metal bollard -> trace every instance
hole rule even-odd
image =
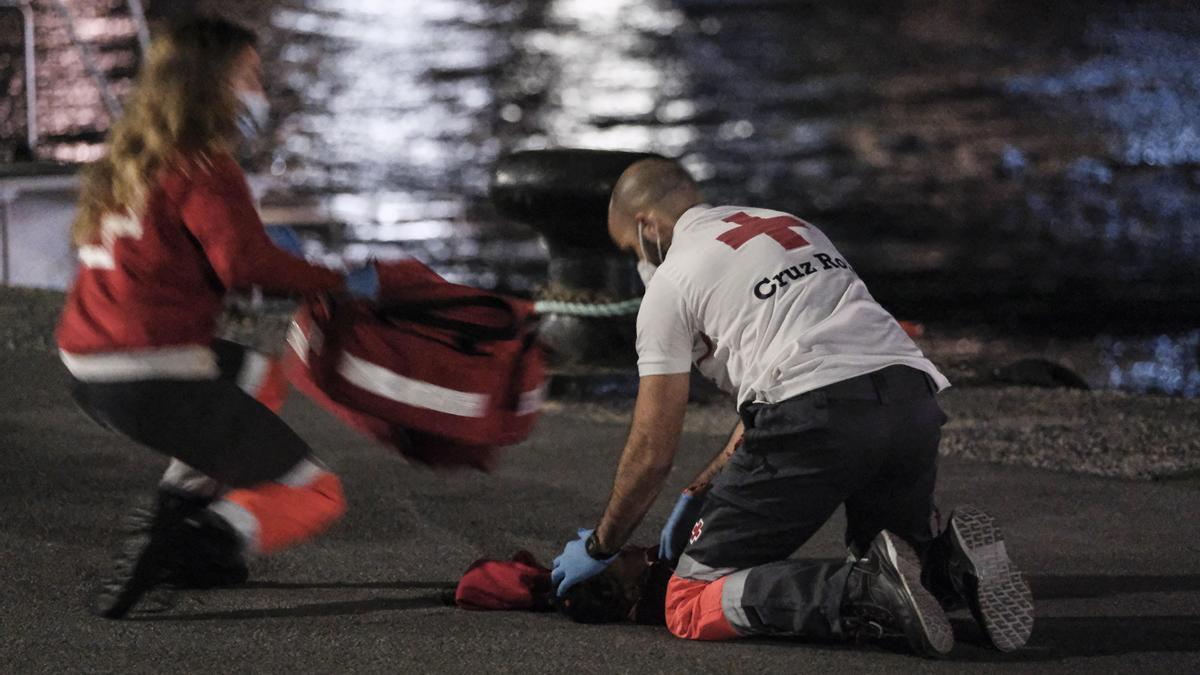
[[[530,226],[539,232],[549,251],[548,284],[537,292],[537,305],[543,317],[541,336],[551,353],[551,365],[558,369],[589,366],[631,366],[635,361],[634,336],[637,305],[644,288],[636,275],[633,256],[619,251],[612,243],[607,233],[607,210],[613,186],[624,170],[635,161],[658,155],[629,152],[565,149],[516,152],[501,159],[494,168],[489,197],[502,215]]]

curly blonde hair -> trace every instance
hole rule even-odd
[[[221,18],[197,18],[172,28],[154,39],[123,114],[108,132],[108,154],[84,169],[79,208],[72,226],[72,242],[81,247],[97,240],[102,216],[115,211],[140,211],[161,170],[189,158],[226,150],[236,131],[237,102],[229,82],[233,66],[246,49],[255,47],[258,41],[254,32]]]

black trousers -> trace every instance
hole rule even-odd
[[[839,633],[839,608],[849,565],[787,559],[825,524],[839,506],[845,505],[847,519],[846,544],[858,556],[883,528],[903,538],[923,556],[934,535],[931,525],[940,429],[947,419],[936,403],[933,384],[923,372],[903,366],[894,366],[773,404],[754,404],[743,409],[744,441],[713,485],[675,575],[708,582],[727,576],[721,598],[726,617],[741,633],[830,636]]]
[[[273,412],[240,388],[237,382],[248,354],[247,348],[228,341],[216,341],[213,346],[221,376],[213,380],[148,380],[106,383],[84,382],[71,378],[71,393],[74,400],[87,415],[100,424],[162,454],[177,459],[230,488],[245,487],[278,478],[311,454],[311,448]]]

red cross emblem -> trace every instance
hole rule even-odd
[[[689,544],[695,543],[701,534],[703,527],[703,519],[699,519],[693,526],[689,540]]]
[[[776,241],[787,250],[808,246],[809,242],[793,229],[793,227],[810,227],[805,221],[789,216],[780,216],[772,218],[761,218],[740,212],[723,219],[724,222],[732,223],[738,226],[721,234],[717,239],[736,250],[751,239],[761,235],[767,235]]]

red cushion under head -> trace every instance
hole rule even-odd
[[[527,551],[520,551],[510,560],[481,559],[472,564],[459,582],[455,597],[456,604],[461,608],[483,610],[542,610],[550,608],[552,591],[550,570],[544,567]]]

